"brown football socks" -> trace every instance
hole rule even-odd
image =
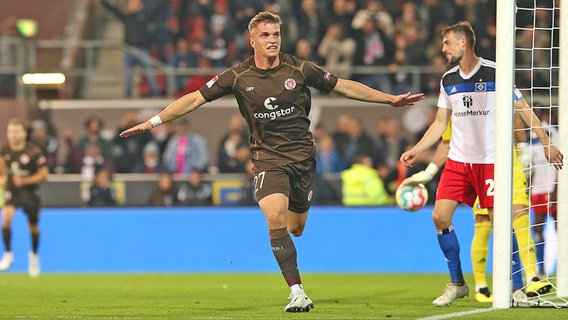
[[[297,254],[295,246],[286,228],[280,228],[282,229],[269,230],[270,242],[273,253],[279,265],[283,275],[289,287],[295,284],[301,284],[300,276],[297,264]]]

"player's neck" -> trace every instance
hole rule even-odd
[[[280,62],[279,55],[273,56],[275,57],[267,57],[259,55],[255,55],[255,64],[258,69],[264,70],[268,70],[274,68],[279,65]]]
[[[459,67],[464,74],[470,74],[472,70],[474,70],[478,63],[480,58],[476,56],[474,52],[467,52],[467,50],[464,54],[464,58],[460,61]]]

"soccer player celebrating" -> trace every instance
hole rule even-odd
[[[475,41],[475,32],[469,22],[460,22],[443,29],[442,34],[443,42],[442,51],[446,56],[449,63],[456,66],[448,70],[442,77],[436,118],[420,141],[413,147],[402,154],[400,160],[407,166],[412,166],[417,155],[437,142],[445,131],[449,121],[452,120],[451,129],[450,150],[439,183],[432,217],[437,231],[438,242],[447,262],[451,278],[442,295],[433,301],[434,306],[443,306],[451,304],[455,299],[469,295],[469,289],[463,277],[459,252],[459,245],[452,221],[453,214],[459,203],[464,203],[473,207],[475,199],[479,196],[480,208],[488,208],[489,218],[493,218],[493,197],[495,150],[495,63],[477,56],[474,51]],[[550,145],[548,136],[542,128],[538,119],[527,104],[519,91],[515,90],[515,109],[525,123],[533,123],[535,132],[544,146],[544,152],[549,162],[559,169],[562,169],[563,155],[556,147]]]
[[[0,262],[0,271],[5,271],[13,264],[14,258],[11,248],[11,224],[17,207],[21,207],[28,218],[29,229],[31,234],[31,250],[29,254],[28,272],[31,277],[37,277],[40,273],[40,267],[38,253],[40,230],[38,225],[40,206],[40,200],[38,192],[38,187],[40,183],[46,180],[49,172],[46,159],[40,148],[31,143],[27,142],[27,132],[25,123],[17,119],[10,119],[7,128],[7,136],[8,144],[0,150],[0,184],[5,185],[5,201],[2,210],[2,234],[5,250]]]
[[[249,22],[250,43],[254,51],[254,56],[214,77],[201,88],[178,99],[148,121],[121,132],[120,136],[125,137],[149,130],[162,123],[176,119],[215,99],[232,93],[235,97],[241,113],[246,120],[250,134],[249,142],[255,174],[254,178],[256,197],[267,222],[270,243],[274,256],[291,291],[290,302],[284,309],[288,312],[306,312],[313,308],[313,303],[304,292],[297,264],[297,252],[290,235],[299,236],[303,233],[312,197],[315,178],[315,148],[313,138],[310,132],[308,116],[311,106],[310,86],[325,92],[332,91],[338,95],[357,100],[387,104],[396,107],[401,107],[424,99],[424,94],[406,94],[395,96],[373,89],[351,80],[340,79],[312,63],[281,52],[281,37],[280,26],[282,22],[278,15],[267,12],[260,12]]]

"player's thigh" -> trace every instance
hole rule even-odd
[[[494,190],[495,186],[494,179],[494,164],[473,164],[469,166],[470,170],[470,174],[469,177],[478,196],[481,208],[493,208],[494,204]]]
[[[292,184],[291,188],[289,210],[295,213],[301,214],[305,213],[309,210],[313,196],[315,182],[316,178],[315,165],[315,160],[309,159],[290,167],[293,173],[292,178]]]

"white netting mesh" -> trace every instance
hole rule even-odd
[[[551,144],[557,144],[558,134],[559,55],[560,51],[559,39],[560,27],[559,29],[560,1],[517,0],[515,62],[515,83],[542,122],[542,126],[548,133],[551,139]],[[532,288],[528,288],[533,272],[542,281],[548,281],[552,286],[551,292],[537,292],[529,299],[530,303],[523,306],[568,307],[568,301],[557,297],[556,292],[556,269],[558,245],[556,227],[556,209],[559,199],[556,193],[558,183],[556,169],[548,163],[543,151],[543,145],[531,129],[536,127],[537,123],[531,123],[529,128],[516,128],[516,137],[523,136],[527,138],[526,160],[530,159],[530,166],[525,170],[528,185],[524,190],[529,191],[531,200],[530,211],[531,228],[515,231],[519,233],[529,234],[534,238],[535,246],[520,248],[519,253],[526,256],[522,271],[526,279],[525,290],[530,293]],[[533,255],[527,254],[531,250],[536,251],[536,262]]]

